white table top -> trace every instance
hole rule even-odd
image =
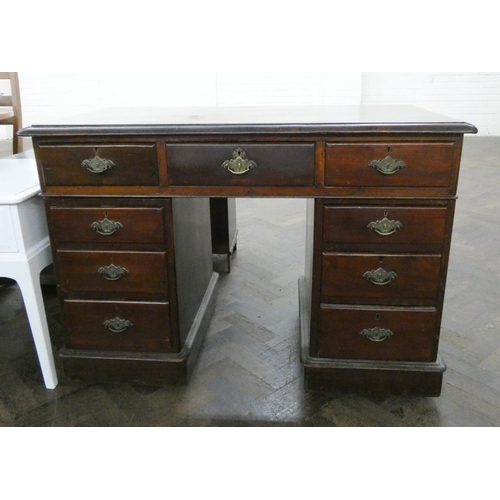
[[[40,192],[39,180],[37,170],[35,158],[24,158],[22,159],[0,159],[0,205],[7,205],[18,204],[36,195]]]

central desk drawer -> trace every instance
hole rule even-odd
[[[97,301],[70,301],[65,301],[65,307],[68,324],[69,341],[72,348],[140,351],[169,351],[171,347],[171,337],[169,303],[127,302]]]
[[[41,145],[38,149],[38,156],[42,166],[45,186],[74,186],[99,185],[105,186],[120,185],[131,185],[141,186],[158,185],[158,172],[156,144],[120,145],[97,144],[95,145]]]
[[[294,143],[286,144],[235,144],[167,144],[167,158],[168,180],[170,185],[210,186],[312,186],[314,182],[315,144]]]
[[[61,284],[64,290],[70,292],[124,292],[147,293],[167,293],[167,265],[165,252],[111,252],[57,251]]]
[[[410,299],[436,299],[440,283],[439,277],[440,273],[441,255],[387,255],[328,253],[324,252],[322,262],[322,295],[326,297],[344,299],[391,299],[400,303]]]
[[[76,207],[72,208],[51,206],[50,211],[50,218],[54,237],[57,242],[111,243],[161,243],[165,240],[164,217],[164,208],[98,208]]]
[[[372,143],[330,143],[326,144],[325,186],[382,187],[435,187],[448,188],[451,184],[455,150],[455,143],[424,143],[374,142]]]

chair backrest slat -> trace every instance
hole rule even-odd
[[[5,96],[0,96],[0,106],[7,106],[11,107],[12,105],[12,96],[11,96],[3,95]]]

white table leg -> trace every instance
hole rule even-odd
[[[30,272],[28,266],[26,266],[26,271],[20,274],[17,281],[22,294],[32,333],[45,385],[49,389],[53,389],[58,385],[58,381],[46,317],[40,283],[40,271]]]

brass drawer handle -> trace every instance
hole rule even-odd
[[[110,220],[106,217],[100,221],[96,221],[91,224],[91,228],[97,232],[102,235],[108,236],[112,235],[118,231],[119,229],[123,229],[124,226],[119,222],[114,221]]]
[[[376,285],[386,285],[397,278],[397,274],[392,271],[388,271],[380,267],[376,270],[368,271],[363,274],[363,277],[370,281],[372,283]]]
[[[100,157],[96,154],[95,158],[84,160],[81,165],[92,173],[95,174],[100,174],[106,171],[115,166],[115,164],[110,160]]]
[[[110,281],[115,281],[119,280],[128,274],[128,270],[123,267],[111,264],[111,265],[100,267],[97,272],[106,279]]]
[[[113,333],[120,333],[126,331],[134,325],[130,321],[116,317],[113,319],[108,319],[102,324]]]
[[[406,166],[405,162],[393,158],[387,155],[385,158],[372,161],[369,166],[376,169],[380,173],[386,175],[392,175],[401,170],[405,168]]]
[[[392,331],[388,329],[377,327],[367,329],[363,329],[360,333],[363,337],[369,340],[376,342],[381,342],[385,340],[394,335]]]
[[[373,230],[380,235],[385,236],[392,234],[403,227],[403,225],[400,221],[390,220],[386,217],[381,220],[374,221],[369,223],[367,227],[371,230]]]
[[[251,169],[256,167],[258,165],[253,161],[247,159],[245,151],[241,148],[237,148],[232,154],[232,159],[224,161],[222,167],[226,169],[230,172],[236,175],[240,175],[246,173]]]

